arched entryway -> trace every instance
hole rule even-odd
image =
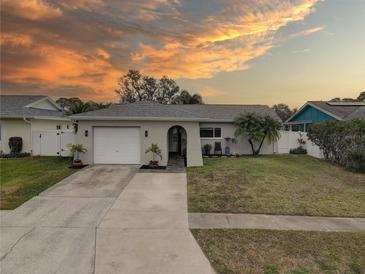
[[[187,135],[186,131],[182,126],[176,125],[171,127],[170,127],[167,134],[168,154],[169,159],[168,160],[168,165],[179,165],[184,164],[182,165],[186,166],[187,158]]]

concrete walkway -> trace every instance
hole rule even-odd
[[[202,252],[189,230],[188,225],[187,206],[186,173],[137,173],[121,194],[100,224],[97,231],[95,273],[157,273],[184,273],[188,274],[193,273],[214,273],[208,261]]]
[[[0,211],[0,272],[5,274],[14,273],[35,273],[39,274],[46,273],[88,274],[94,273],[95,263],[95,248],[96,228],[106,213],[137,170],[137,167],[128,166],[104,166],[96,166],[82,170],[68,177],[39,195],[33,198],[14,210],[10,211]]]
[[[347,232],[365,231],[365,218],[348,218],[326,217],[289,216],[279,215],[244,214],[231,214],[209,213],[189,213],[189,222],[190,228],[195,229],[261,229],[284,230],[320,231]]]

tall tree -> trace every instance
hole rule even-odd
[[[281,122],[275,119],[268,115],[262,116],[256,113],[252,112],[253,113],[243,113],[236,117],[234,123],[236,127],[235,136],[247,137],[247,138],[252,150],[252,155],[258,155],[262,147],[264,140],[267,138],[270,142],[278,140],[280,136],[279,130],[280,130],[282,125]],[[257,148],[255,148],[255,144],[259,144]]]
[[[193,94],[191,95],[188,91],[184,90],[181,91],[181,92],[176,98],[174,102],[176,104],[203,104],[203,100],[201,95],[197,94]]]
[[[84,102],[80,99],[76,97],[71,97],[73,98],[60,98],[55,102],[60,106],[67,112],[74,114],[90,111],[94,110],[101,109],[108,107],[111,103],[97,103],[92,101]]]
[[[365,102],[365,91],[364,91],[362,92],[361,92],[357,98],[357,100],[361,102]]]
[[[291,110],[289,106],[287,104],[279,103],[281,104],[277,104],[272,107],[277,114],[281,119],[283,121],[285,121],[291,117],[296,111],[296,109]]]
[[[159,79],[156,79],[150,76],[146,76],[136,70],[129,70],[126,74],[121,77],[118,81],[117,87],[115,91],[120,97],[120,102],[129,102],[131,103],[139,101],[153,101],[165,104],[169,104],[184,103],[188,104],[193,103],[202,103],[202,99],[200,95],[197,94],[191,95],[186,91],[180,89],[180,88],[174,80],[166,76]],[[182,93],[185,97],[187,93],[191,98],[188,100],[181,100]]]
[[[338,97],[334,98],[331,99],[330,102],[365,102],[365,91],[362,91],[357,98],[342,98],[342,99]]]

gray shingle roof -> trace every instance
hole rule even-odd
[[[25,107],[28,105],[47,97],[42,95],[0,95],[0,118],[22,118],[45,117],[65,117],[64,113],[61,111],[55,110],[41,109],[29,107]]]
[[[279,119],[275,112],[272,109],[265,105],[217,105],[213,104],[191,105],[169,105],[152,102],[138,102],[134,103],[115,104],[108,108],[79,114],[71,116],[71,118],[80,120],[85,119],[89,120],[96,119],[116,119],[114,120],[133,119],[160,120],[181,120],[204,121],[220,121],[229,122],[233,121],[236,116],[241,113],[254,112],[265,115],[266,114],[278,119]]]
[[[365,103],[357,102],[336,102],[316,101],[311,101],[307,102],[322,109],[338,117],[343,120],[349,120],[357,118],[365,118]]]

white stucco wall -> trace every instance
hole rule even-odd
[[[61,130],[66,130],[68,125],[70,130],[74,129],[70,120],[67,121],[63,120],[51,120],[29,119],[30,123],[26,122],[22,119],[0,119],[1,129],[1,135],[0,150],[6,154],[10,153],[8,142],[10,137],[21,137],[23,140],[23,147],[22,152],[31,153],[33,149],[32,144],[32,133],[36,131],[53,130],[57,130],[57,125],[61,125]]]
[[[159,144],[162,154],[162,159],[160,162],[161,165],[166,165],[168,160],[168,131],[170,127],[177,125],[181,126],[186,130],[187,136],[187,166],[200,166],[203,164],[202,160],[200,139],[199,134],[199,122],[175,122],[153,121],[79,121],[78,130],[76,137],[76,142],[82,144],[87,148],[87,152],[81,155],[81,159],[86,163],[93,164],[93,127],[99,126],[112,127],[140,127],[141,145],[141,156],[142,164],[147,164],[152,159],[150,154],[145,155],[145,150],[153,143]],[[148,130],[148,137],[145,137],[145,131]],[[88,137],[85,136],[86,129],[88,132]]]
[[[26,152],[30,153],[31,151],[31,126],[22,119],[2,119],[0,120],[1,128],[1,146],[0,150],[4,153],[6,154],[10,153],[9,144],[8,146],[9,138],[12,137],[21,137],[23,140],[23,145],[22,152]]]
[[[32,126],[32,131],[52,130],[57,130],[57,125],[59,125],[61,126],[61,130],[71,130],[73,129],[73,125],[71,121],[69,119],[68,121],[62,120],[47,120],[33,119],[31,120]],[[67,127],[68,125],[68,129]]]
[[[205,144],[211,143],[212,147],[211,153],[213,153],[214,147],[215,142],[222,142],[222,150],[224,155],[226,145],[230,147],[231,154],[237,154],[235,153],[246,155],[252,154],[252,150],[250,145],[247,140],[247,138],[238,137],[236,138],[234,133],[236,128],[232,123],[200,123],[200,128],[221,128],[221,138],[201,138],[201,144],[202,148]],[[269,142],[265,140],[260,152],[260,154],[273,154],[275,150],[275,144]],[[234,138],[238,141],[235,145],[230,142],[228,144],[225,139],[227,137]],[[258,148],[259,144],[255,144],[255,148]]]

